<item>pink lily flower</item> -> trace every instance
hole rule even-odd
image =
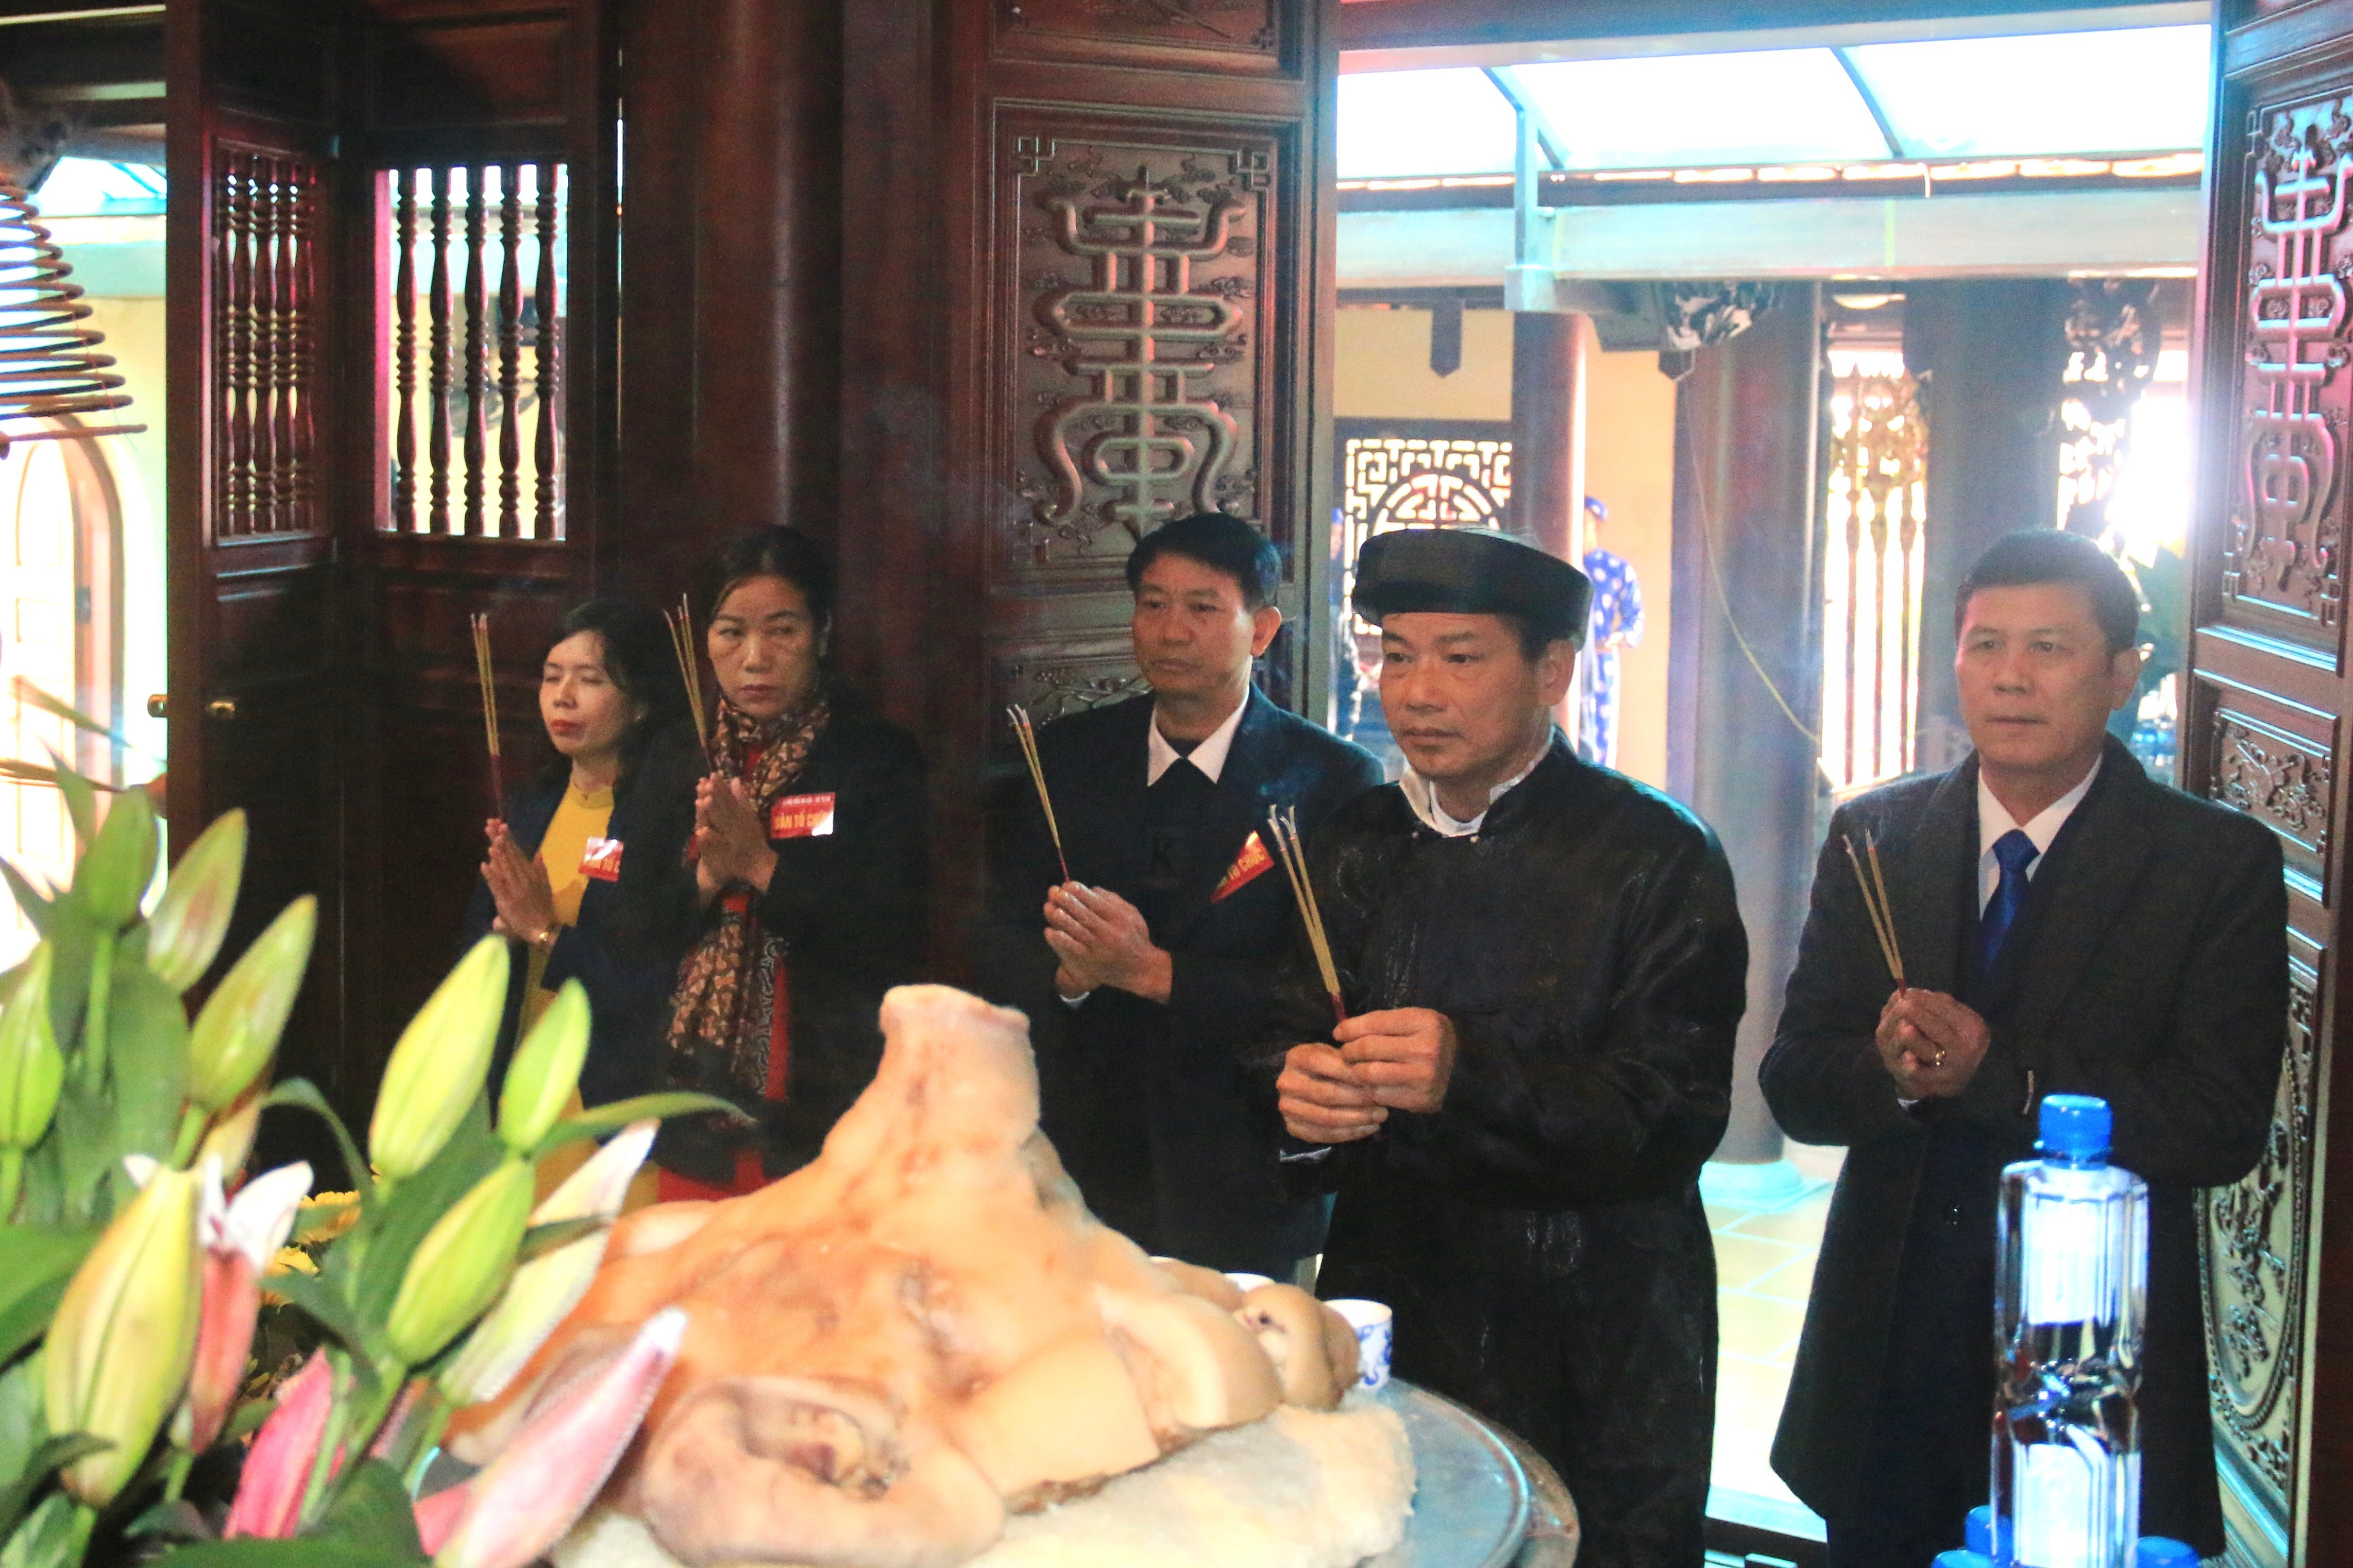
[[[324,1436],[333,1400],[332,1375],[322,1351],[317,1352],[280,1389],[278,1405],[254,1438],[223,1531],[223,1538],[287,1539],[295,1534],[311,1468]]]
[[[585,1513],[616,1468],[677,1357],[688,1324],[685,1311],[672,1306],[649,1318],[626,1349],[524,1423],[504,1450],[469,1483],[470,1497],[459,1519],[435,1555],[435,1568],[525,1568],[555,1544]]]
[[[245,1184],[233,1200],[225,1199],[219,1164],[206,1162],[197,1229],[203,1255],[203,1281],[198,1331],[188,1391],[173,1432],[174,1441],[188,1452],[201,1454],[213,1444],[233,1406],[246,1373],[259,1303],[261,1276],[291,1231],[298,1207],[310,1188],[312,1172],[306,1162],[280,1167]]]
[[[437,1553],[458,1522],[471,1497],[471,1482],[452,1486],[412,1504],[417,1528],[423,1551],[428,1554]]]

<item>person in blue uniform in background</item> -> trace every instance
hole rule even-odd
[[[1583,568],[1593,587],[1587,643],[1578,670],[1579,731],[1577,750],[1583,760],[1613,769],[1617,764],[1620,686],[1620,648],[1639,646],[1644,634],[1644,612],[1638,575],[1629,561],[1595,544],[1583,557]],[[1597,540],[1609,514],[1605,503],[1589,496],[1585,500],[1589,539]]]

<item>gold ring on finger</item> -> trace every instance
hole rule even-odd
[[[1935,1052],[1930,1061],[1931,1069],[1940,1069],[1944,1067],[1946,1060],[1946,1051],[1940,1048]]]

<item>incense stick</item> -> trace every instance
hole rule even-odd
[[[708,755],[711,739],[699,675],[690,601],[681,594],[677,612],[664,611],[687,700],[698,745]]]
[[[1038,795],[1060,866],[1063,882],[1072,881],[1038,749],[1031,718],[1022,705],[1013,704],[1007,710]]]
[[[1880,868],[1875,842],[1867,832],[1866,840],[1871,864],[1870,872],[1865,871],[1862,857],[1856,851],[1851,835],[1843,836],[1844,848],[1852,868],[1886,966],[1898,989],[1905,989],[1906,983],[1884,882]]]
[[[1345,1023],[1348,1017],[1328,939],[1295,820],[1295,811],[1286,815],[1280,807],[1270,807],[1268,819],[1277,855],[1293,889],[1294,896],[1324,984],[1334,1008],[1336,1023]]]
[[[499,724],[495,695],[494,663],[491,651],[489,614],[478,612],[470,616],[480,694],[490,771],[490,786],[494,817],[502,812],[502,771]]]

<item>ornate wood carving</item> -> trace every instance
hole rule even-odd
[[[1271,376],[1262,346],[1271,336],[1270,245],[1278,147],[1271,137],[1115,127],[1059,128],[1014,118],[1003,130],[1006,174],[1000,255],[1018,258],[1002,272],[1003,319],[1016,336],[1004,357],[1011,371],[1003,458],[1016,497],[1014,554],[1033,565],[1117,563],[1134,540],[1170,518],[1219,508],[1255,519],[1263,510],[1255,432]]]
[[[2353,101],[2335,93],[2260,111],[2247,158],[2250,263],[2246,269],[2241,328],[2245,340],[2238,451],[2244,478],[2232,506],[2232,537],[2222,582],[2225,595],[2281,610],[2316,627],[2335,627],[2342,604],[2343,529],[2342,445],[2353,389],[2343,371],[2348,359],[2346,270],[2353,270],[2353,246],[2346,237],[2348,176],[2353,176]]]
[[[1149,686],[1125,654],[1118,654],[1092,658],[1039,658],[1010,663],[1003,673],[1008,701],[1022,704],[1040,724],[1073,712],[1105,705],[1145,691]]]
[[[1260,59],[1279,55],[1284,43],[1279,6],[1271,0],[1002,0],[998,11],[1001,45],[1015,52],[1099,58],[1110,52],[1106,46],[1154,47]]]
[[[2232,1187],[2204,1190],[2198,1194],[2205,1248],[2201,1279],[2206,1314],[2211,1400],[2221,1440],[2255,1473],[2284,1494],[2292,1490],[2303,1388],[2302,1367],[2314,1162],[2315,1027],[2318,1010],[2317,975],[2301,963],[2292,964],[2288,1041],[2274,1116],[2263,1154],[2255,1170]]]
[[[2295,736],[2232,708],[2217,706],[2212,720],[2210,796],[2261,821],[2279,836],[2290,871],[2308,879],[2316,891],[2325,885],[2333,805],[2333,763],[2329,745]]]
[[[215,287],[212,303],[219,459],[215,468],[214,529],[218,537],[310,533],[319,531],[315,402],[318,396],[315,307],[319,263],[313,238],[321,225],[318,167],[308,160],[224,145],[216,164]]]

